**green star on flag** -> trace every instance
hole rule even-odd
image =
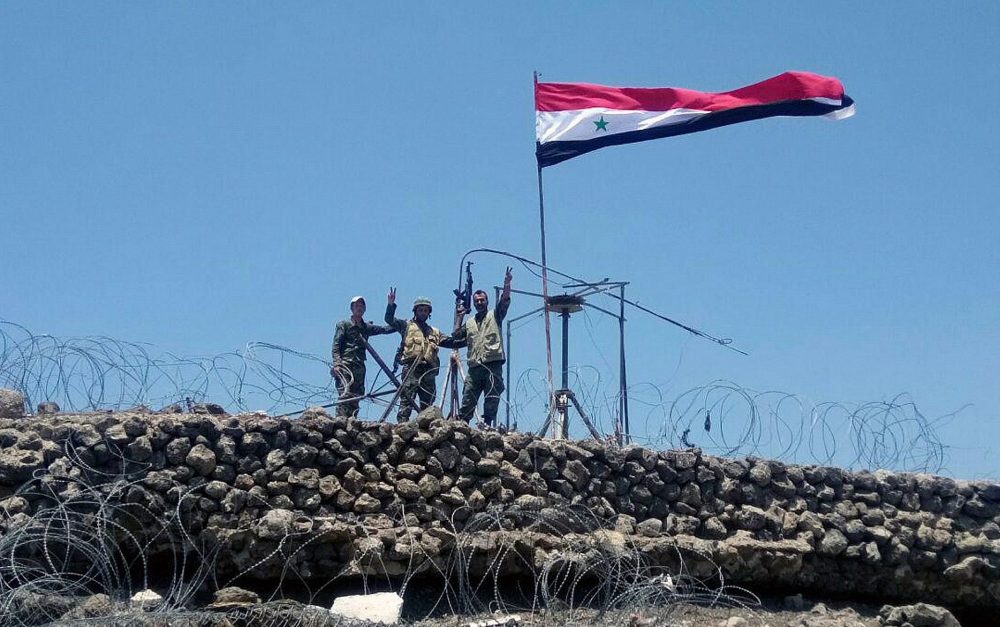
[[[607,132],[607,128],[608,122],[604,120],[603,115],[602,115],[599,121],[593,121],[596,127],[595,132],[599,131],[598,130]]]

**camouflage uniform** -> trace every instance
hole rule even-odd
[[[501,394],[505,389],[503,379],[503,366],[505,358],[501,329],[510,304],[510,296],[501,297],[494,309],[472,315],[452,337],[461,345],[468,345],[468,375],[465,381],[459,413],[460,418],[468,422],[472,419],[480,394],[485,394],[483,409],[483,421],[490,426],[495,425]]]
[[[363,321],[356,323],[351,319],[339,321],[336,327],[332,350],[333,367],[330,374],[334,377],[340,401],[346,398],[353,399],[338,404],[336,412],[337,416],[347,416],[356,415],[359,409],[360,397],[365,395],[366,359],[366,340],[373,336],[393,333],[396,329]]]
[[[403,336],[402,355],[400,360],[405,368],[397,420],[401,422],[408,420],[413,410],[421,411],[432,404],[436,397],[436,381],[440,368],[438,352],[439,347],[450,348],[455,347],[455,341],[442,333],[436,328],[413,319],[406,321],[395,318],[396,304],[388,304],[384,321]]]

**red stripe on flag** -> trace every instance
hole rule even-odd
[[[844,96],[844,87],[838,79],[805,72],[787,72],[758,83],[727,92],[713,93],[677,88],[620,88],[581,83],[536,83],[536,111],[556,111],[601,108],[625,110],[667,111],[671,109],[681,108],[715,112],[741,107],[771,104],[776,102],[817,98],[840,99]]]

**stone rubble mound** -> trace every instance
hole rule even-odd
[[[399,426],[329,416],[321,409],[307,410],[299,420],[245,415],[127,413],[0,418],[0,536],[100,477],[129,477],[125,499],[149,513],[148,528],[131,530],[159,544],[157,520],[180,511],[187,533],[210,546],[221,547],[214,567],[220,579],[236,574],[264,580],[280,578],[290,565],[304,579],[380,575],[392,577],[444,568],[457,549],[465,552],[470,576],[498,568],[506,576],[543,568],[556,555],[570,555],[584,564],[632,550],[650,566],[706,578],[721,575],[730,584],[873,597],[892,602],[928,601],[945,605],[1000,608],[1000,485],[928,475],[793,465],[770,460],[714,458],[696,449],[659,451],[633,446],[622,448],[596,441],[553,441],[522,433],[502,434],[477,430],[462,422],[448,421],[434,408]],[[53,475],[46,490],[24,490],[39,473]]]

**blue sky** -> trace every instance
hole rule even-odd
[[[776,119],[591,153],[545,170],[549,265],[578,276],[630,281],[629,295],[655,310],[722,337],[751,354],[745,358],[632,310],[627,327],[630,380],[654,384],[668,398],[720,378],[756,390],[782,390],[816,403],[882,401],[906,392],[929,419],[962,410],[938,429],[949,450],[948,471],[966,477],[997,475],[993,444],[1000,435],[1000,253],[997,248],[1000,156],[996,103],[1000,101],[1000,6],[995,3],[643,3],[296,3],[0,3],[0,214],[3,223],[1,317],[51,335],[109,335],[183,354],[214,354],[259,339],[323,355],[352,294],[366,294],[371,318],[379,319],[387,286],[397,286],[402,303],[423,294],[440,304],[435,320],[445,327],[459,259],[467,249],[485,246],[539,258],[531,71],[550,81],[729,90],[794,68],[838,76],[859,107],[850,120]],[[573,321],[571,364],[615,382],[618,323],[592,313]],[[537,321],[516,332],[514,370],[545,369],[541,324]],[[477,255],[475,269],[480,286],[501,281],[505,260]],[[539,280],[517,265],[514,286],[536,292]],[[526,313],[538,303],[517,297],[511,315]],[[659,429],[655,413],[641,428],[651,433]],[[376,345],[391,354],[391,340]]]

